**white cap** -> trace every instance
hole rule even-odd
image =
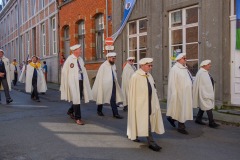
[[[31,61],[31,59],[29,57],[27,61]]]
[[[178,54],[178,55],[175,59],[176,61],[179,60],[185,56],[186,56],[186,53],[182,53]]]
[[[110,52],[105,56],[108,57],[115,57],[116,55],[116,53],[114,52]]]
[[[207,65],[211,63],[211,60],[205,60],[201,62],[200,67]]]
[[[135,57],[128,57],[127,60],[135,60]]]
[[[3,53],[5,52],[1,49],[0,48],[0,52],[4,52]]]
[[[140,60],[139,61],[139,65],[144,65],[145,64],[152,63],[153,62],[153,58],[144,58]]]
[[[77,44],[75,45],[70,47],[70,50],[73,51],[81,47],[81,44]]]

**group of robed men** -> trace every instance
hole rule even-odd
[[[140,68],[137,71],[134,65],[134,57],[129,57],[122,73],[122,84],[121,89],[118,83],[115,63],[116,57],[116,52],[111,52],[106,55],[107,59],[100,67],[96,76],[93,86],[91,90],[87,73],[81,54],[81,45],[75,45],[69,48],[72,52],[65,62],[62,69],[60,91],[61,89],[61,99],[66,100],[72,103],[71,107],[68,110],[67,114],[80,125],[85,125],[81,118],[81,113],[80,104],[82,98],[86,104],[91,100],[96,101],[97,107],[97,115],[104,116],[103,111],[103,104],[110,104],[113,112],[113,117],[119,119],[124,118],[118,112],[118,103],[123,102],[124,110],[128,110],[127,137],[135,142],[141,141],[137,137],[147,137],[149,148],[157,152],[162,148],[153,140],[152,133],[162,134],[165,132],[162,117],[161,111],[154,80],[150,73],[153,66],[153,58],[144,58],[139,61]],[[201,63],[200,68],[196,76],[194,81],[186,65],[186,53],[181,53],[176,58],[176,62],[169,72],[168,90],[167,119],[173,127],[176,127],[175,121],[178,121],[178,127],[177,131],[183,134],[188,134],[184,123],[188,120],[193,120],[193,107],[199,107],[199,111],[195,122],[202,125],[206,124],[201,120],[205,110],[208,115],[210,127],[215,128],[220,126],[214,122],[212,112],[214,105],[214,82],[208,71],[210,70],[211,64],[211,60],[206,60]],[[43,92],[47,89],[43,74],[37,61],[37,57],[33,55],[32,60],[22,72],[26,71],[26,92],[32,92],[31,98],[39,102],[38,92]],[[8,69],[9,61],[3,56],[4,52],[0,49],[0,84],[4,89],[7,101],[13,101],[6,92],[9,89],[6,86],[6,77],[9,76]],[[23,75],[20,75],[20,81],[24,81]],[[1,69],[3,65],[5,68]]]
[[[129,57],[122,73],[122,86],[120,87],[118,83],[115,63],[116,57],[116,52],[111,52],[106,55],[107,60],[101,65],[97,73],[93,86],[91,90],[87,73],[83,60],[81,57],[81,45],[75,45],[69,48],[72,53],[66,60],[62,69],[60,91],[61,89],[61,99],[71,102],[72,104],[67,113],[78,125],[85,125],[81,118],[81,114],[80,103],[83,98],[86,104],[91,100],[96,101],[97,107],[97,114],[100,116],[104,116],[103,111],[103,104],[110,104],[112,109],[113,117],[119,119],[123,118],[118,112],[118,103],[123,102],[124,109],[122,110],[128,111],[127,134],[128,138],[136,142],[140,141],[137,137],[147,137],[149,148],[155,151],[159,151],[161,147],[153,141],[152,132],[159,134],[165,133],[162,117],[158,96],[154,80],[150,73],[153,66],[153,58],[144,58],[139,61],[140,68],[137,71],[134,65],[134,57]],[[211,65],[211,60],[202,61],[201,67],[194,81],[186,65],[186,53],[181,53],[176,58],[176,62],[169,72],[168,95],[167,120],[175,127],[175,121],[178,121],[178,132],[185,134],[187,134],[184,123],[188,120],[193,120],[193,107],[200,107],[198,116],[195,122],[203,125],[202,118],[204,111],[207,111],[209,118],[209,126],[214,128],[219,126],[214,121],[212,115],[212,109],[214,106],[214,82],[208,72]]]
[[[28,59],[28,62],[23,67],[20,74],[19,78],[19,82],[25,83],[25,89],[27,93],[31,93],[31,98],[39,103],[40,101],[38,94],[41,93],[45,93],[47,89],[47,87],[44,75],[42,71],[41,64],[39,61],[39,57],[33,55],[32,59]],[[18,67],[17,69],[18,64],[15,58],[14,58],[12,63],[9,63],[9,59],[4,56],[4,51],[0,49],[0,89],[4,91],[6,99],[6,103],[8,104],[12,102],[13,101],[11,97],[10,96],[9,92],[11,89],[11,82],[12,80],[14,87],[17,83],[18,77]]]

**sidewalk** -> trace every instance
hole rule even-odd
[[[214,109],[213,113],[214,119],[219,122],[226,124],[228,124],[235,125],[240,127],[240,111],[229,110],[223,110],[215,111]],[[47,91],[46,95],[39,94],[41,100],[42,99],[46,99],[50,101],[59,101],[60,99],[60,93],[59,88],[60,90],[60,85],[55,83],[47,83],[48,90]],[[25,84],[19,83],[18,82],[17,86],[12,86],[13,89],[21,92],[25,92]],[[166,111],[167,103],[165,102],[159,102],[161,103],[161,107],[162,113],[164,113],[165,115]],[[194,117],[196,117],[198,110],[199,109],[195,108],[194,107],[193,112]],[[208,119],[206,113],[204,113],[203,119],[206,120]],[[238,109],[240,110],[240,108]],[[56,93],[57,92],[59,93]]]

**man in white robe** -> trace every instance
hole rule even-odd
[[[193,120],[193,114],[192,93],[192,78],[190,73],[187,68],[186,63],[186,53],[180,53],[176,58],[176,62],[172,68],[170,70],[168,82],[168,90],[167,107],[167,111],[166,115],[168,116],[167,119],[173,127],[176,127],[174,122],[178,120],[178,132],[182,133],[183,134],[188,134],[188,133],[185,129],[185,125],[184,123],[188,120]]]
[[[198,72],[194,81],[193,86],[193,103],[194,107],[199,107],[199,110],[196,118],[195,123],[202,125],[206,125],[204,124],[206,123],[202,122],[202,117],[204,113],[204,111],[206,111],[208,116],[209,122],[209,127],[214,128],[216,128],[220,125],[214,122],[212,110],[214,107],[215,102],[214,85],[214,81],[210,74],[209,75],[209,71],[211,67],[211,60],[206,60],[201,62],[200,67],[201,67]]]
[[[28,64],[31,63],[32,59],[29,58],[26,63],[26,64],[23,65],[19,78],[19,82],[24,83],[26,82],[26,69]]]
[[[13,61],[10,66],[11,72],[11,79],[13,83],[14,86],[16,86],[18,78],[18,65],[16,61],[16,58],[14,58]]]
[[[26,74],[26,78],[25,89],[27,93],[31,93],[31,99],[36,100],[34,101],[40,102],[39,95],[37,94],[44,92],[46,92],[47,88],[47,86],[44,77],[41,67],[37,62],[37,59],[39,59],[35,56],[32,57],[32,62],[31,62],[27,65]]]
[[[96,76],[96,78],[94,82],[92,90],[93,92],[93,100],[96,101],[97,106],[98,104],[97,110],[97,114],[100,116],[104,116],[103,111],[102,113],[103,105],[103,104],[107,103],[111,105],[114,119],[115,118],[120,119],[124,118],[120,115],[119,115],[117,107],[117,103],[122,102],[122,92],[117,80],[116,68],[115,61],[116,57],[116,53],[115,52],[111,52],[106,55],[107,59],[100,67]]]
[[[155,151],[158,151],[162,148],[156,144],[153,139],[151,131],[161,135],[165,132],[162,118],[160,106],[156,88],[155,87],[155,83],[150,73],[149,73],[152,68],[152,64],[153,60],[152,58],[144,58],[139,61],[140,69],[133,74],[129,84],[128,108],[127,137],[135,142],[139,142],[138,137],[147,137],[149,148]]]
[[[78,125],[84,125],[84,123],[81,119],[81,110],[80,105],[81,99],[85,98],[84,99],[86,104],[87,103],[93,99],[88,77],[86,69],[84,65],[84,61],[83,60],[80,56],[81,56],[81,45],[75,45],[69,48],[72,52],[72,55],[69,56],[65,62],[62,69],[61,80],[61,84],[60,88],[61,94],[61,100],[65,100],[71,102],[72,102],[72,104],[67,113],[71,118],[75,120]]]
[[[124,106],[123,110],[126,111],[127,111],[128,105],[127,107],[128,102],[128,98],[129,82],[131,77],[136,70],[136,66],[135,68],[134,63],[135,57],[128,57],[126,65],[124,67],[122,74],[122,83],[121,87],[123,94],[123,106]]]
[[[10,67],[9,59],[4,56],[4,52],[1,48],[0,50],[0,90],[4,90],[5,95],[6,99],[6,103],[8,104],[12,102],[13,101],[10,96],[9,92],[11,89],[11,88]]]

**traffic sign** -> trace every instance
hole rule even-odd
[[[114,42],[112,37],[107,37],[105,40],[105,44],[109,46],[112,46]]]
[[[106,45],[105,48],[107,50],[114,50],[114,46],[110,45]]]

